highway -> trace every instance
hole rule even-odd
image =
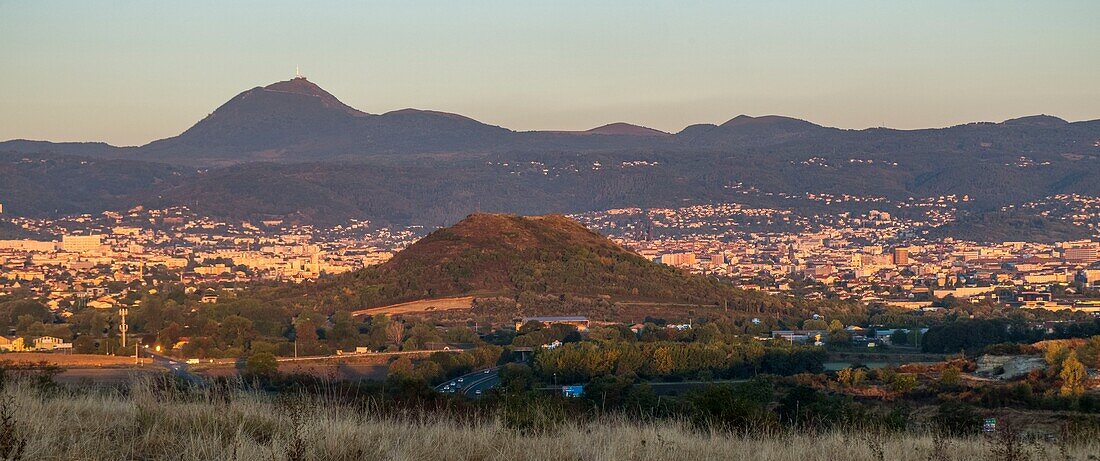
[[[480,370],[458,377],[443,383],[435,387],[435,391],[449,393],[447,389],[457,389],[455,393],[473,398],[477,398],[481,395],[478,391],[483,393],[499,385],[500,381],[499,371],[501,367],[494,367],[488,369]]]

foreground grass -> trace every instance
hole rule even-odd
[[[899,434],[871,435],[849,432],[832,432],[820,435],[794,434],[740,435],[702,431],[676,421],[643,423],[615,417],[597,422],[566,422],[551,430],[520,434],[504,426],[498,418],[467,419],[411,413],[384,412],[370,404],[354,406],[322,403],[315,398],[288,398],[241,390],[166,391],[151,383],[135,386],[131,392],[58,390],[43,392],[27,383],[9,383],[2,392],[5,412],[16,424],[0,427],[0,451],[9,433],[26,442],[20,459],[152,459],[197,460],[226,459],[249,460],[348,460],[371,459],[402,460],[667,460],[671,459],[730,460],[945,460],[1005,459],[1001,440],[981,438],[936,440],[928,436]],[[1100,440],[1092,439],[1069,444],[1027,442],[1017,447],[1032,459],[1097,459],[1089,456],[1100,453]]]

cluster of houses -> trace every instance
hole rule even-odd
[[[844,328],[844,332],[848,335],[851,345],[872,348],[881,345],[894,345],[891,338],[899,331],[907,335],[911,334],[910,329],[873,329],[852,325]],[[829,334],[827,330],[811,329],[802,329],[800,330],[775,330],[770,332],[771,336],[767,338],[759,338],[765,340],[781,340],[793,343],[823,345]],[[917,331],[922,335],[927,332],[929,328],[922,328]]]

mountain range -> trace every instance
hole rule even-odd
[[[375,156],[424,154],[485,153],[517,151],[613,151],[625,149],[734,151],[772,146],[787,149],[792,144],[807,144],[833,150],[843,147],[865,151],[884,150],[901,143],[938,150],[950,149],[960,153],[1017,149],[1023,154],[1032,149],[1055,150],[1057,154],[1095,154],[1100,130],[1100,121],[1070,122],[1051,116],[1031,116],[998,123],[977,123],[942,129],[914,130],[871,129],[849,130],[825,127],[804,120],[774,115],[755,117],[741,114],[719,125],[705,124],[692,125],[674,134],[621,122],[613,123],[584,131],[515,131],[487,124],[456,114],[428,110],[404,109],[375,115],[354,109],[303,76],[240,93],[180,135],[136,147],[121,148],[99,143],[51,143],[17,140],[0,143],[0,150],[35,153],[47,152],[105,158],[139,160],[193,166],[208,166],[257,161],[301,162],[312,161],[353,161]]]
[[[8,213],[31,216],[90,212],[140,205],[154,206],[185,205],[208,215],[236,218],[277,215],[308,222],[340,222],[349,218],[437,225],[451,223],[476,210],[528,214],[565,213],[629,206],[662,207],[721,202],[792,208],[820,205],[786,198],[826,194],[859,196],[875,200],[831,205],[870,208],[878,201],[953,194],[970,196],[965,206],[979,212],[1060,193],[1100,194],[1100,120],[1072,122],[1045,115],[924,130],[838,129],[784,116],[736,116],[723,123],[692,125],[675,134],[621,122],[582,131],[514,131],[445,112],[411,109],[372,114],[355,109],[307,79],[297,78],[242,92],[179,135],[136,147],[116,147],[101,143],[55,143],[20,140],[0,142],[0,200]]]

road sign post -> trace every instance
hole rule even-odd
[[[996,428],[997,422],[995,418],[986,418],[983,423],[982,430],[985,433],[991,433],[996,432]]]

